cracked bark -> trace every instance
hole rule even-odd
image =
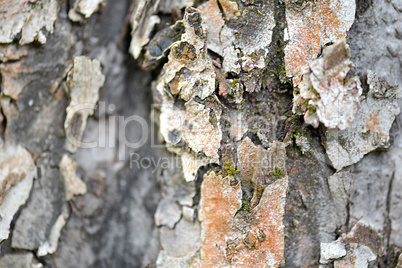
[[[190,0],[10,1],[0,3],[0,93],[0,237],[0,267],[402,267],[402,167],[400,98],[402,81],[401,66],[402,6],[398,0],[370,1],[220,0],[196,1]],[[99,143],[92,148],[71,144],[71,140]],[[131,144],[139,142],[145,134],[145,142],[134,148]]]

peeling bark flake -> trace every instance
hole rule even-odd
[[[18,210],[27,200],[32,187],[34,177],[36,177],[36,167],[32,158],[28,151],[20,146],[10,145],[5,144],[0,149],[0,181],[1,185],[0,202],[0,242],[8,238],[10,225],[15,214]]]
[[[2,0],[0,3],[0,20],[3,24],[0,28],[0,43],[9,43],[17,41],[22,45],[31,43],[36,41],[42,44],[46,43],[46,36],[48,32],[53,33],[54,29],[54,23],[57,18],[58,6],[57,0],[45,0],[32,2],[25,0],[15,0],[11,1],[7,0]]]
[[[87,117],[93,114],[94,109],[99,97],[99,89],[102,87],[105,80],[105,76],[101,72],[100,62],[97,60],[91,60],[83,56],[79,56],[74,59],[73,66],[67,76],[67,85],[71,99],[70,103],[66,110],[67,112],[66,120],[64,126],[67,137],[66,148],[71,152],[75,152],[80,144],[86,125]]]
[[[297,87],[300,83],[303,70],[309,63],[317,57],[321,47],[332,42],[338,42],[346,37],[346,33],[354,22],[356,5],[355,0],[334,0],[304,1],[286,0],[286,13],[287,31],[289,40],[289,44],[285,48],[285,59],[286,75],[293,78],[293,84]]]

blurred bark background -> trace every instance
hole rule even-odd
[[[0,130],[1,140],[0,163],[0,267],[338,267],[402,267],[402,134],[398,103],[402,82],[402,0],[297,1],[293,0],[98,0],[0,0]],[[93,148],[71,145],[68,138],[99,143]],[[134,148],[128,144],[139,144],[143,136],[146,142]],[[330,86],[337,80],[341,87]]]

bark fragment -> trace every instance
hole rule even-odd
[[[17,62],[12,64],[0,64],[0,70],[2,75],[2,79],[1,83],[3,95],[4,94],[8,96],[17,101],[19,95],[22,91],[25,86],[29,83],[29,79],[24,79],[21,75],[24,69],[24,64],[20,62]]]
[[[77,22],[83,22],[84,20],[89,18],[93,13],[97,11],[99,7],[103,2],[103,0],[76,0],[74,4],[73,8],[69,10],[68,16],[72,21]]]
[[[168,256],[175,258],[182,258],[188,256],[195,256],[199,250],[200,246],[200,226],[199,222],[193,222],[194,218],[194,209],[183,207],[183,216],[174,228],[173,230],[168,227],[161,227],[160,232],[161,246]]]
[[[163,226],[161,225],[167,226],[172,229],[173,229],[176,224],[180,219],[182,215],[180,206],[173,201],[167,200],[162,200],[158,205],[158,207],[155,213],[155,224],[158,226]]]
[[[320,263],[325,264],[333,262],[333,267],[337,268],[346,267],[365,268],[370,266],[368,265],[379,257],[381,245],[377,234],[371,227],[371,226],[363,222],[359,222],[353,226],[352,230],[347,234],[342,235],[338,240],[330,243],[321,243],[321,254]],[[319,266],[323,268],[328,266]]]
[[[328,178],[328,184],[332,202],[332,220],[327,223],[328,231],[334,231],[341,226],[346,225],[348,215],[347,210],[348,203],[350,199],[349,196],[352,190],[353,184],[353,177],[351,173],[342,171],[336,173]]]
[[[42,242],[38,248],[37,251],[37,256],[41,257],[46,255],[55,253],[58,247],[59,237],[60,239],[61,232],[68,219],[69,214],[68,213],[66,209],[64,209],[61,215],[58,216],[55,222],[51,228],[50,231],[47,241]]]
[[[337,259],[339,259],[343,257],[347,254],[345,245],[337,241],[336,242],[328,243],[321,243],[321,250],[320,263],[322,264],[326,264]]]
[[[196,218],[195,211],[191,206],[193,206],[193,199],[195,195],[194,182],[186,182],[182,174],[181,167],[176,167],[172,161],[169,167],[163,171],[162,177],[160,178],[162,189],[162,198],[155,213],[155,219],[156,225],[164,225],[159,230],[160,241],[162,248],[159,253],[156,263],[157,267],[199,267],[200,231],[200,225],[199,221],[193,220]]]
[[[153,69],[158,66],[158,64],[167,54],[171,46],[174,42],[179,41],[184,30],[183,22],[180,20],[173,25],[157,33],[148,44],[144,49],[145,51],[143,55],[144,58],[141,64],[141,67],[146,70]]]
[[[155,14],[157,10],[160,0],[141,0],[135,2],[133,13],[131,14],[130,21],[132,32],[131,31],[132,39],[130,45],[129,51],[133,56],[136,60],[138,58],[144,45],[146,45],[150,39],[150,35],[153,29],[160,21],[159,17]]]
[[[295,93],[293,111],[295,114],[299,107],[304,116],[305,122],[312,125],[317,128],[320,120],[327,128],[334,128],[345,129],[352,124],[359,106],[359,98],[362,93],[361,83],[358,77],[354,76],[354,68],[353,63],[349,60],[350,56],[350,50],[344,39],[342,41],[333,45],[324,48],[322,57],[310,63],[309,68],[304,74],[300,86],[300,92]]]
[[[344,167],[356,163],[366,154],[378,148],[385,148],[389,147],[389,131],[395,118],[400,112],[398,100],[402,95],[401,91],[398,87],[389,85],[374,73],[368,70],[367,81],[369,87],[369,91],[365,97],[361,100],[360,107],[351,126],[345,130],[327,129],[326,134],[326,140],[322,143],[326,148],[326,152],[335,169],[339,170]]]
[[[234,31],[236,37],[234,43],[235,47],[240,49],[242,53],[242,58],[241,56],[243,70],[248,71],[255,69],[260,70],[265,68],[265,61],[269,51],[269,47],[271,43],[272,39],[273,30],[276,25],[274,15],[274,1],[270,0],[268,1],[261,1],[259,5],[254,6],[252,5],[247,6],[241,13],[241,16],[248,19],[247,20],[243,19],[240,23],[240,27]]]
[[[86,185],[76,174],[77,163],[72,160],[71,158],[66,155],[65,154],[59,164],[59,169],[65,180],[66,198],[67,201],[71,200],[74,195],[83,194],[87,193],[87,189]]]
[[[33,190],[28,204],[22,211],[15,224],[11,245],[13,248],[30,250],[38,250],[38,254],[42,256],[50,253],[54,253],[57,248],[58,240],[61,229],[64,225],[68,217],[68,208],[66,203],[65,195],[64,180],[58,170],[49,166],[49,161],[48,156],[43,156],[38,162],[38,166],[41,171],[41,176],[34,184]]]
[[[67,112],[66,120],[64,126],[68,140],[65,147],[71,152],[75,152],[80,144],[86,125],[87,117],[93,114],[94,109],[99,97],[99,90],[103,85],[105,78],[101,71],[100,63],[97,59],[91,60],[83,56],[75,57],[72,69],[70,71],[67,76],[67,84],[71,100],[69,105],[66,110]]]
[[[207,47],[211,50],[220,55],[223,55],[223,50],[228,47],[233,47],[233,43],[234,39],[233,37],[234,31],[227,26],[224,19],[226,15],[222,13],[219,7],[217,0],[211,0],[203,4],[198,7],[203,20],[205,21],[206,27],[208,31],[208,36]],[[237,3],[234,2],[230,5],[226,6],[232,12],[231,19],[237,17],[233,14],[240,15],[238,10]],[[226,18],[230,20],[230,17]]]
[[[172,45],[168,63],[164,67],[164,71],[157,81],[156,89],[163,98],[160,119],[160,130],[165,140],[169,144],[168,148],[182,156],[185,177],[187,181],[194,180],[198,167],[211,163],[218,163],[218,152],[222,135],[219,124],[221,112],[220,102],[215,96],[211,96],[215,90],[215,71],[205,49],[207,35],[205,27],[198,10],[191,8],[187,8],[183,21],[185,31],[180,41]],[[196,153],[200,155],[199,159],[195,158]],[[179,100],[175,100],[178,96]]]
[[[355,15],[356,4],[354,0],[345,0],[304,1],[286,0],[286,15],[288,44],[285,48],[285,59],[286,75],[293,78],[293,83],[295,87],[299,86],[304,68],[313,60],[317,57],[321,47],[327,44],[339,42],[346,37],[346,33],[349,29],[354,21]]]
[[[14,44],[2,45],[4,44],[0,45],[0,62],[2,62],[4,63],[8,61],[15,61],[19,59],[24,56],[28,55],[28,50],[25,46],[23,47],[18,47],[18,46]]]
[[[41,169],[43,174],[40,187],[36,184],[30,201],[26,209],[24,209],[16,224],[12,241],[12,247],[33,250],[37,249],[37,256],[43,256],[55,253],[57,249],[61,232],[65,225],[69,217],[69,212],[66,201],[70,201],[73,195],[82,194],[86,193],[86,186],[75,173],[76,169],[76,163],[65,154],[59,164],[59,173],[55,170],[46,166],[41,165]],[[32,233],[35,227],[41,229],[35,231],[35,236]],[[37,217],[38,213],[41,213],[41,218]],[[46,223],[46,228],[40,227]],[[55,192],[50,195],[49,192]],[[55,181],[48,181],[53,179]]]
[[[242,204],[240,183],[231,186],[229,178],[216,175],[214,171],[205,176],[201,189],[201,208],[199,216],[201,223],[201,267],[212,267],[216,266],[223,267],[229,266],[244,267],[277,267],[283,261],[284,247],[284,228],[282,220],[284,212],[285,200],[287,189],[287,175],[266,187],[259,204],[249,212],[237,213]]]
[[[28,151],[21,147],[22,146],[7,144],[3,144],[0,149],[0,181],[1,185],[0,200],[0,213],[1,217],[0,222],[0,242],[8,238],[10,225],[16,212],[25,203],[29,196],[33,182],[34,177],[36,177],[36,167],[32,158]]]
[[[0,2],[0,21],[5,22],[0,29],[0,43],[10,43],[14,41],[18,41],[22,45],[36,41],[42,44],[46,43],[46,36],[48,32],[53,33],[54,27],[54,23],[57,18],[58,4],[56,0],[29,1],[27,0],[18,0],[12,1],[4,0]]]
[[[230,260],[236,252],[236,248],[242,244],[239,238],[230,238],[231,232],[233,218],[241,206],[241,189],[239,183],[234,187],[230,186],[228,179],[217,175],[213,171],[209,175],[205,175],[201,188],[201,195],[199,219],[201,222],[201,267],[205,267],[217,265],[223,267],[227,265],[227,260]]]

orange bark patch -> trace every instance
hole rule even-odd
[[[264,191],[259,204],[250,212],[239,213],[235,215],[241,206],[241,191],[240,184],[234,187],[230,186],[228,180],[211,172],[210,176],[204,176],[204,181],[201,190],[201,206],[200,217],[202,234],[201,255],[201,267],[223,267],[231,264],[234,267],[277,267],[282,260],[284,255],[284,231],[283,218],[286,194],[288,185],[288,181],[287,177],[283,178],[268,186]]]
[[[346,37],[346,32],[352,24],[354,19],[354,11],[345,5],[344,0],[324,0],[318,1],[314,4],[308,5],[304,10],[297,10],[291,7],[289,3],[286,10],[286,16],[290,41],[285,50],[286,75],[293,77],[293,82],[296,87],[300,84],[303,68],[307,67],[309,62],[317,57],[317,55],[323,45],[330,42],[337,42]]]
[[[234,267],[278,267],[284,256],[284,231],[283,218],[286,195],[288,185],[288,181],[287,177],[268,186],[264,191],[259,204],[251,211],[252,217],[249,216],[250,222],[247,222],[252,233],[257,234],[262,231],[266,236],[264,240],[255,245],[255,248],[251,249],[244,247],[239,248],[236,258],[233,258],[232,263]]]
[[[234,187],[230,186],[228,181],[221,176],[217,176],[215,172],[211,172],[209,176],[205,174],[201,189],[201,210],[199,216],[201,223],[201,239],[202,243],[201,252],[201,267],[221,267],[227,264],[225,260],[225,247],[229,251],[235,252],[237,245],[229,242],[228,244],[225,238],[230,234],[234,232],[232,221],[235,214],[241,207],[241,196],[242,194],[240,184]]]

